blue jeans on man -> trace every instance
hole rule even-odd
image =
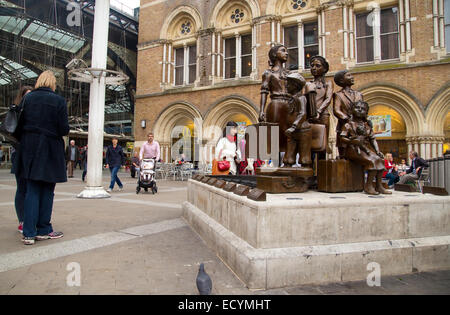
[[[55,183],[49,183],[31,180],[27,180],[24,212],[25,216],[24,218],[23,233],[24,237],[32,237],[48,235],[53,232],[53,229],[51,223],[55,185]]]
[[[109,187],[111,190],[115,187],[114,186],[116,182],[121,190],[123,187],[123,185],[118,176],[118,171],[120,170],[121,166],[116,166],[114,167],[110,167],[111,177],[111,182]]]

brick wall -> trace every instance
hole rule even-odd
[[[259,82],[247,83],[232,82],[228,84],[223,82],[218,86],[211,86],[211,40],[212,30],[205,31],[209,26],[210,17],[218,0],[203,0],[189,1],[183,0],[165,1],[149,7],[144,6],[153,1],[143,0],[141,6],[139,44],[153,42],[154,46],[141,47],[138,54],[138,75],[136,111],[136,125],[135,136],[137,141],[145,140],[145,133],[152,129],[157,117],[169,104],[182,101],[191,103],[204,115],[218,100],[228,95],[243,95],[259,108],[260,90]],[[395,85],[408,91],[425,107],[434,95],[449,82],[450,73],[449,58],[438,59],[437,54],[432,53],[433,35],[432,0],[410,0],[412,23],[411,21],[413,55],[409,57],[408,63],[398,61],[387,64],[356,66],[350,69],[356,76],[356,89],[375,83]],[[161,87],[163,46],[157,43],[164,20],[175,9],[182,5],[192,6],[201,14],[204,29],[199,33],[199,86],[167,90]],[[344,53],[342,8],[332,5],[325,10],[326,30],[326,56],[331,66],[329,79],[332,80],[333,73],[346,67],[342,62]],[[256,26],[257,46],[256,52],[258,76],[259,81],[264,70],[268,68],[268,51],[271,46],[266,44],[271,41],[271,26],[270,17],[257,18]],[[267,1],[259,1],[262,16],[265,15]],[[145,118],[148,122],[146,131],[141,129],[138,122]]]

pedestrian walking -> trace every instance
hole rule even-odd
[[[106,168],[109,168],[111,173],[111,182],[107,192],[112,192],[116,182],[119,187],[119,191],[123,191],[123,185],[118,176],[118,172],[125,163],[125,155],[122,148],[118,143],[118,139],[113,137],[112,141],[112,145],[108,146],[106,154]]]
[[[55,239],[63,237],[63,232],[54,232],[51,221],[54,193],[56,183],[66,182],[67,178],[64,153],[64,142],[63,137],[68,135],[70,130],[68,122],[67,105],[65,99],[55,93],[56,87],[56,79],[52,71],[45,71],[39,76],[34,90],[24,97],[22,113],[17,130],[17,134],[20,144],[17,154],[15,174],[26,180],[27,191],[25,197],[24,211],[23,240],[24,244],[31,245],[37,240]]]
[[[75,140],[70,140],[70,144],[67,148],[65,153],[66,157],[68,176],[70,178],[74,178],[73,173],[75,166],[75,165],[79,158],[79,153],[78,149],[75,145]]]
[[[16,175],[15,174],[16,182],[15,207],[16,214],[19,222],[18,229],[19,233],[23,233],[24,211],[24,207],[26,192],[26,180]],[[18,106],[22,106],[22,100],[27,94],[34,89],[30,86],[23,86],[20,90],[14,101],[14,105]],[[17,151],[20,145],[18,142],[12,144],[11,155],[11,160],[12,164],[11,173],[14,174],[16,167],[16,161]]]
[[[88,147],[87,144],[81,153],[81,157],[83,169],[82,177],[82,181],[85,182],[85,180],[87,173],[87,163],[88,151]]]

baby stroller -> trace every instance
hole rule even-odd
[[[157,193],[157,187],[155,179],[155,174],[156,164],[155,159],[143,159],[141,162],[139,172],[138,180],[138,184],[136,190],[136,194],[140,194],[139,193],[143,187],[146,192],[147,192],[149,188],[151,189],[153,194]]]

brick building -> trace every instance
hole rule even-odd
[[[390,136],[378,139],[383,152],[393,152],[396,158],[406,158],[409,150],[417,150],[421,156],[428,158],[440,156],[447,149],[450,138],[450,0],[334,0],[167,0],[141,0],[138,54],[138,69],[135,117],[135,135],[137,147],[146,139],[146,133],[153,131],[157,140],[161,143],[163,160],[171,160],[171,148],[181,143],[186,150],[193,149],[195,140],[200,139],[202,146],[200,153],[203,158],[210,161],[221,130],[229,120],[249,124],[256,123],[259,113],[261,75],[268,66],[268,52],[271,46],[282,42],[289,50],[288,66],[295,65],[303,76],[309,78],[309,57],[318,54],[326,57],[331,66],[327,79],[332,81],[335,72],[346,68],[354,74],[356,83],[355,88],[361,91],[371,107],[369,115],[391,115],[391,131]],[[335,142],[335,133],[330,134],[331,143]]]

